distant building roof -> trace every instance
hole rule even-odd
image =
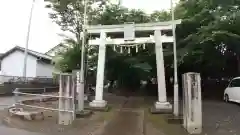
[[[47,52],[44,54],[49,55],[51,55],[52,57],[53,53],[60,51],[62,49],[67,49],[68,47],[68,46],[61,44],[59,44],[57,45],[52,48]]]
[[[52,57],[46,54],[41,53],[28,49],[28,54],[38,58],[48,60],[52,60]],[[15,46],[15,47],[11,49],[3,54],[1,55],[0,53],[0,59],[2,59],[7,56],[13,52],[17,50],[20,51],[25,52],[25,48],[19,46]]]

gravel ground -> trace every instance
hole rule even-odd
[[[58,113],[53,111],[45,111],[40,109],[36,109],[24,107],[24,110],[38,111],[42,111],[44,114],[44,120],[37,120],[31,121],[23,120],[18,117],[10,117],[8,116],[4,118],[5,123],[4,121],[5,126],[12,128],[15,128],[27,131],[30,133],[31,132],[53,135],[67,135],[65,134],[74,135],[87,135],[89,134],[94,135],[98,135],[101,130],[100,129],[105,125],[107,121],[105,121],[105,115],[111,115],[109,114],[112,112],[108,112],[105,114],[105,112],[94,112],[92,116],[85,118],[79,118],[76,120],[74,122],[71,126],[62,126],[58,125]],[[58,104],[58,101],[48,101],[46,102],[34,102],[33,104],[35,105],[42,106],[50,108],[57,108]],[[32,103],[27,103],[30,104]]]
[[[239,126],[240,122],[240,107],[238,104],[230,103],[226,103],[219,101],[204,101],[203,104],[203,134],[206,135],[238,135],[240,134],[240,130]]]
[[[223,101],[211,100],[204,100],[202,105],[203,115],[202,113],[203,119],[203,131],[201,135],[240,135],[240,130],[239,126],[240,122],[240,106],[239,104],[231,103],[224,103]],[[166,119],[167,116],[161,115],[153,115],[149,114],[150,120],[156,128],[161,130],[167,135],[174,135],[177,133],[180,135],[187,135],[184,128],[183,129],[181,125],[167,123],[165,119]],[[154,102],[152,101],[148,101],[148,103]]]
[[[36,135],[32,132],[36,132],[44,134],[59,135],[67,135],[65,134],[73,135],[77,134],[78,135],[99,134],[99,135],[128,135],[129,132],[132,135],[141,135],[142,125],[145,124],[145,131],[146,135],[171,135],[164,132],[165,125],[170,130],[175,130],[182,135],[186,135],[183,128],[181,128],[181,125],[173,125],[160,121],[162,125],[156,128],[156,126],[148,121],[144,124],[141,112],[145,105],[143,100],[141,98],[118,96],[108,95],[103,99],[106,99],[110,105],[114,108],[114,111],[110,111],[115,114],[108,118],[109,123],[105,122],[103,117],[110,116],[106,113],[97,112],[91,117],[77,120],[73,126],[67,127],[59,127],[57,123],[57,113],[53,112],[44,112],[47,120],[31,122],[27,121],[17,120],[14,118],[8,119],[13,124],[8,126],[17,128],[24,130],[19,130],[15,129],[7,128],[0,124],[1,135],[8,134],[12,134],[18,131],[20,135],[22,133],[28,135]],[[240,130],[239,126],[240,122],[240,105],[232,103],[226,103],[219,101],[203,100],[203,131],[202,135],[240,135]],[[14,101],[13,98],[6,98],[0,98],[0,106],[5,107],[10,105]],[[53,103],[46,103],[45,105],[49,107],[57,107],[57,102]],[[153,119],[164,118],[160,115],[156,115]],[[153,105],[154,101],[148,101],[149,105]],[[99,133],[93,132],[95,131],[99,131]],[[102,133],[100,134],[100,128]],[[0,116],[2,116],[1,112]]]

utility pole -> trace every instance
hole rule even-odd
[[[119,0],[118,3],[119,6],[123,5],[122,4],[122,0]]]
[[[79,102],[82,100],[84,101],[84,88],[85,82],[84,84],[85,75],[84,71],[85,63],[85,48],[86,32],[86,26],[87,22],[86,18],[87,14],[87,4],[88,0],[84,0],[84,9],[83,28],[82,41],[81,56],[81,62],[80,77],[80,87],[79,91],[80,89],[78,96],[79,105],[78,106],[80,111],[84,110],[83,109],[83,105]]]
[[[173,0],[171,0],[171,6],[172,22],[173,22],[172,26],[173,40],[174,38],[173,42],[173,46],[174,60],[174,105],[173,112],[174,116],[179,116],[179,93],[178,88],[179,90],[178,83],[178,72],[177,67],[178,69],[177,62],[177,58],[176,43],[176,27],[173,21],[175,20],[174,9],[174,5]]]
[[[35,0],[32,1],[32,6],[31,7],[29,20],[28,25],[28,29],[27,33],[26,42],[24,54],[24,61],[23,72],[23,76],[26,80],[27,72],[27,62],[28,48],[30,33],[32,20],[32,16],[35,2]]]

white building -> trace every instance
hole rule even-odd
[[[52,57],[48,55],[37,52],[36,51],[28,50],[27,63],[27,74],[26,72],[27,77],[52,77],[54,66],[52,63]],[[24,53],[25,49],[21,47],[17,46],[13,48],[0,56],[0,62],[1,60],[0,68],[0,72],[2,75],[9,76],[23,76],[24,58]]]

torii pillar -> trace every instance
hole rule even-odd
[[[167,103],[166,86],[165,75],[164,60],[162,44],[162,37],[161,30],[155,30],[154,32],[155,48],[157,69],[157,73],[158,89],[158,100],[155,104],[155,108],[159,110],[164,109],[171,109],[172,107],[172,106],[168,101]]]
[[[97,75],[96,85],[95,98],[91,103],[90,101],[90,106],[93,107],[98,108],[102,108],[106,107],[107,103],[104,99],[103,101],[103,95],[104,81],[104,77],[105,63],[106,47],[106,33],[103,31],[101,31],[100,36],[100,40],[99,49],[98,58]]]

